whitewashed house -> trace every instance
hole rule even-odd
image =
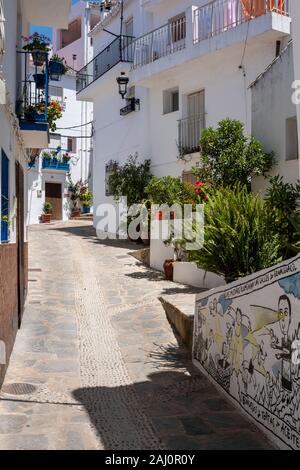
[[[189,179],[191,167],[199,161],[198,143],[204,126],[216,126],[219,120],[227,117],[239,119],[245,124],[246,132],[251,133],[251,92],[249,86],[287,44],[291,36],[290,2],[286,0],[216,0],[208,3],[204,0],[124,0],[123,27],[120,29],[121,1],[105,2],[101,20],[90,33],[94,47],[94,59],[78,73],[77,100],[94,102],[95,135],[94,168],[94,205],[112,201],[107,183],[111,161],[122,163],[131,155],[137,154],[140,160],[150,158],[152,162],[152,171],[156,176],[177,175]],[[129,78],[127,100],[121,100],[116,79],[123,73]]]
[[[6,353],[1,355],[0,368],[0,385],[1,385],[13,346],[17,330],[21,323],[25,298],[27,291],[27,256],[28,244],[26,227],[27,201],[27,164],[33,149],[43,148],[48,143],[48,126],[45,114],[41,114],[39,119],[28,120],[24,110],[31,104],[32,95],[28,92],[29,83],[26,72],[29,66],[29,55],[22,50],[22,35],[28,36],[31,24],[37,24],[62,28],[66,27],[71,4],[71,0],[0,0],[0,196],[0,223],[1,229],[0,250],[0,349]]]
[[[40,156],[28,171],[28,210],[29,224],[39,224],[45,202],[50,202],[53,209],[53,220],[69,220],[71,208],[68,190],[68,177],[69,173],[73,182],[81,180],[88,183],[92,190],[92,162],[93,142],[92,135],[93,103],[81,103],[76,100],[76,70],[93,57],[93,49],[91,40],[88,36],[89,32],[100,19],[99,5],[89,2],[80,1],[72,6],[66,29],[55,28],[53,34],[53,53],[65,59],[70,68],[66,74],[62,76],[60,81],[50,81],[49,92],[50,100],[60,101],[63,111],[62,118],[57,121],[57,129],[55,133],[50,133],[48,148],[41,152]],[[59,146],[61,150],[61,155],[68,153],[70,161],[66,163],[46,160],[42,158],[44,151],[55,151]]]

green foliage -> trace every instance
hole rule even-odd
[[[52,204],[48,202],[46,202],[43,207],[43,210],[44,214],[52,214],[53,210]]]
[[[111,174],[109,180],[109,184],[111,192],[115,200],[118,201],[123,197],[127,197],[127,202],[128,206],[141,203],[145,198],[145,188],[149,182],[152,176],[150,171],[151,161],[147,160],[141,163],[137,163],[137,157],[130,156],[127,162],[123,165],[116,165]]]
[[[93,195],[93,193],[88,191],[80,195],[80,200],[82,204],[83,207],[87,207],[87,208],[91,207],[92,203]]]
[[[182,205],[185,204],[195,204],[197,199],[194,186],[189,183],[182,182],[181,178],[177,177],[168,176],[164,177],[152,177],[148,185],[145,190],[147,197],[151,204],[156,204],[161,205],[165,204],[169,206],[176,204]]]
[[[262,145],[253,137],[248,138],[244,134],[244,126],[239,120],[225,119],[219,122],[217,129],[210,127],[203,130],[202,136],[200,141],[201,153],[201,168],[194,168],[195,175],[205,182],[211,182],[214,187],[231,186],[238,182],[250,186],[253,176],[265,175],[272,166],[274,158],[274,154],[266,154],[263,150]]]
[[[299,238],[297,238],[297,229],[295,229],[295,223],[297,225],[297,213],[296,213],[300,199],[300,180],[294,185],[290,183],[284,183],[281,176],[278,175],[270,179],[270,186],[267,191],[266,196],[266,206],[271,212],[274,208],[277,214],[274,218],[274,227],[281,235],[287,249],[285,255],[288,258],[290,254],[289,249],[290,245],[296,243]]]
[[[280,236],[273,228],[273,214],[266,210],[265,203],[258,197],[248,192],[247,186],[238,184],[231,188],[223,188],[213,194],[205,206],[205,242],[201,250],[190,253],[190,260],[195,261],[200,268],[219,274],[224,275],[227,282],[256,272],[262,269],[267,268],[281,261],[280,252],[282,247]]]
[[[294,239],[290,246],[291,251],[295,254],[296,252],[296,254],[300,253],[300,215],[299,211],[291,215],[289,219],[294,228]]]
[[[70,198],[73,204],[73,208],[75,209],[78,207],[78,203],[82,195],[86,193],[87,189],[86,185],[81,180],[75,183],[73,181],[69,173],[68,178],[68,184],[70,196]]]

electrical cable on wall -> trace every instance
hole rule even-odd
[[[57,127],[57,130],[70,130],[79,128],[84,127],[90,125],[94,123],[94,121],[90,121],[90,122],[84,124],[68,127]]]

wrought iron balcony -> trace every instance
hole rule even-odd
[[[143,36],[136,39],[133,43],[133,69],[149,64],[163,57],[170,55],[183,49],[186,47],[186,17],[183,16]]]
[[[77,93],[80,92],[121,62],[131,63],[133,59],[132,47],[133,37],[129,36],[119,36],[113,41],[90,62],[77,73]]]
[[[268,13],[273,12],[283,16],[290,16],[290,0],[255,0],[251,1],[245,0],[216,0],[194,10],[194,43],[196,44],[203,40],[207,39],[234,28],[248,21],[252,20]]]
[[[61,171],[70,172],[70,166],[69,162],[62,160],[64,159],[52,158],[43,158],[42,165],[42,169],[51,170],[57,170]]]
[[[203,114],[197,116],[189,117],[178,121],[178,145],[180,156],[182,156],[200,151],[200,146],[199,142],[202,134],[202,132],[205,127],[205,115]]]
[[[24,72],[24,76],[19,91],[19,98],[16,107],[16,112],[20,121],[20,127],[26,129],[31,127],[35,124],[40,125],[48,130],[49,78],[49,73],[48,52],[28,52],[22,51],[17,53],[22,55],[22,69]],[[28,126],[29,122],[32,126]]]

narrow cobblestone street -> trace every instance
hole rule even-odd
[[[99,242],[89,222],[80,221],[31,227],[29,235],[29,292],[22,328],[19,333],[0,399],[0,449],[185,449],[268,449],[272,447],[262,433],[241,414],[193,367],[186,350],[178,344],[158,297],[190,291],[186,286],[166,282],[160,274],[146,268],[130,255],[137,245],[117,241]]]

